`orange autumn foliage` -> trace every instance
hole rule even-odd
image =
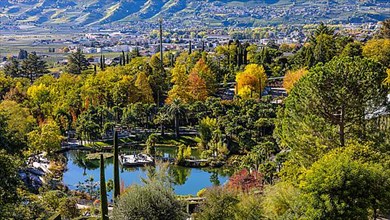
[[[208,92],[205,80],[200,77],[197,71],[191,71],[191,72],[188,79],[189,85],[189,92],[191,96],[191,98],[195,101],[205,101],[208,96]]]

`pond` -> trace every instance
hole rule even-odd
[[[190,168],[173,165],[169,165],[169,174],[174,183],[173,188],[176,194],[181,195],[195,195],[199,190],[216,185],[222,185],[227,182],[229,177],[227,174],[223,174],[221,169]],[[72,190],[76,190],[79,183],[83,183],[92,177],[94,182],[98,182],[100,177],[99,160],[90,160],[86,159],[87,152],[73,150],[64,153],[68,160],[67,165],[67,169],[63,176],[64,183]],[[145,178],[147,174],[147,167],[125,168],[120,165],[120,178],[126,187],[132,184],[142,184],[141,178]],[[106,183],[109,179],[113,179],[113,165],[112,158],[110,158],[105,160],[105,171]],[[175,152],[175,148],[157,148],[156,152],[165,157],[171,157]],[[198,155],[195,151],[193,155]],[[111,198],[111,193],[108,194]]]

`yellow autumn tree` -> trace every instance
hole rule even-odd
[[[153,96],[153,92],[147,79],[147,77],[145,73],[143,72],[139,72],[137,76],[137,78],[135,82],[135,86],[138,88],[140,97],[140,101],[144,103],[153,103],[154,101]]]
[[[373,40],[369,40],[363,48],[363,56],[374,59],[375,60],[381,63],[387,67],[389,67],[390,65],[390,39],[371,39]]]
[[[244,71],[237,74],[236,77],[236,91],[240,96],[244,98],[255,97],[260,96],[261,93],[264,89],[266,84],[267,78],[263,66],[255,64],[251,64],[247,65]]]
[[[186,68],[185,64],[181,64],[177,63],[175,67],[172,70],[172,77],[171,82],[174,84],[172,88],[168,93],[168,96],[166,100],[166,103],[170,104],[173,100],[177,99],[181,99],[184,102],[188,102],[191,96],[190,95],[188,91],[188,85],[189,87],[188,79],[188,75],[186,72]]]
[[[290,92],[294,85],[300,78],[308,73],[308,69],[307,71],[306,68],[302,68],[294,71],[289,70],[286,74],[283,81],[283,87],[287,90],[285,91]]]

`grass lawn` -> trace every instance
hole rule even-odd
[[[177,139],[172,135],[167,135],[163,136],[159,136],[159,139],[155,146],[162,147],[175,147],[181,144],[187,145],[194,146],[198,143],[199,139],[198,137],[194,136],[181,136]],[[113,140],[107,140],[103,141],[98,141],[91,143],[85,144],[86,147],[103,148],[103,147],[112,146],[113,144]],[[132,142],[136,141],[135,138],[128,137],[126,138],[120,138],[119,141],[120,144]],[[143,146],[146,141],[147,140],[143,140],[140,145]]]
[[[97,141],[95,142],[92,143],[92,142],[85,144],[86,147],[93,147],[100,148],[112,145],[112,141],[111,140],[111,144],[107,143],[108,142]]]
[[[170,135],[166,135],[162,137],[160,135],[159,140],[157,143],[158,146],[177,146],[181,144],[193,146],[197,144],[197,139],[199,139],[195,136],[181,136],[177,139],[175,139],[175,137]]]

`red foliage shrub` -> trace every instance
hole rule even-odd
[[[260,173],[256,171],[249,172],[247,169],[244,169],[240,171],[231,176],[227,185],[228,188],[231,189],[238,190],[243,192],[247,192],[254,189],[262,190],[263,188],[263,174]]]

